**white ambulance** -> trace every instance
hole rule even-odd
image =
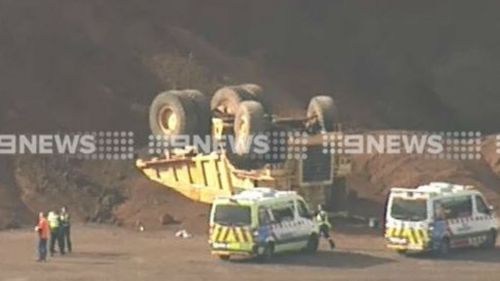
[[[303,250],[314,253],[318,248],[319,237],[317,225],[314,221],[305,200],[294,191],[279,191],[268,188],[255,188],[230,197],[217,197],[213,204],[210,216],[210,227],[209,242],[212,254],[224,260],[228,260],[232,256],[244,256],[259,257],[266,260],[270,258],[276,253],[291,251]]]
[[[392,188],[387,202],[385,220],[385,236],[388,248],[395,249],[400,253],[430,251],[440,255],[446,255],[451,248],[470,247],[470,246],[490,248],[495,247],[498,230],[498,223],[492,207],[488,205],[483,195],[471,186],[465,186],[442,182],[433,182],[415,189],[401,188]]]

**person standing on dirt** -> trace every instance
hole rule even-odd
[[[56,242],[58,243],[60,254],[63,255],[65,254],[64,249],[64,245],[61,243],[65,242],[61,239],[61,223],[59,214],[55,211],[50,211],[48,215],[48,220],[50,228],[50,253],[52,257],[55,253],[55,246]]]
[[[67,206],[63,206],[61,209],[60,215],[61,229],[61,236],[63,248],[64,248],[64,244],[67,248],[67,252],[70,253],[72,252],[72,246],[70,234],[71,234],[70,229],[71,228],[70,215],[67,210]]]
[[[321,236],[328,240],[330,247],[333,250],[335,248],[335,244],[331,236],[330,237],[330,232],[332,227],[329,221],[329,217],[327,212],[324,209],[322,205],[318,205],[318,209],[316,217],[316,220],[318,224],[320,233]]]
[[[38,234],[39,239],[38,244],[38,260],[39,262],[46,261],[47,253],[47,245],[50,233],[49,224],[43,212],[39,212],[39,218],[37,226],[36,225],[35,230]]]

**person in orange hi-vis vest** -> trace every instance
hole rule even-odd
[[[47,255],[47,245],[49,237],[50,231],[49,227],[49,223],[43,212],[39,212],[39,218],[37,226],[36,225],[35,230],[38,234],[39,239],[38,244],[38,260],[39,262],[44,261],[46,261]]]

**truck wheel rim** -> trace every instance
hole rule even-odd
[[[241,121],[237,129],[237,142],[238,146],[242,151],[247,152],[248,148],[248,145],[247,140],[250,133],[250,126],[249,121],[247,118],[243,117],[240,119]]]
[[[249,123],[247,118],[241,118],[241,122],[238,129],[238,133],[241,138],[246,138],[249,134],[250,129],[249,128]]]
[[[171,134],[177,127],[178,123],[178,119],[176,114],[168,107],[165,107],[160,110],[158,117],[158,124],[159,124],[162,131],[166,134]]]
[[[222,101],[221,101],[217,107],[217,111],[218,111],[224,114],[229,115],[235,115],[234,108],[231,103],[230,101],[226,100]]]

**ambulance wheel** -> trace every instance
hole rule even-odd
[[[434,254],[438,257],[445,257],[449,254],[450,250],[450,243],[448,238],[443,238],[443,239],[440,243],[439,247],[436,249]]]
[[[398,249],[397,252],[399,255],[406,255],[408,251],[405,249]]]
[[[313,234],[309,237],[305,251],[306,253],[310,253],[310,254],[314,253],[318,250],[319,244],[319,238],[317,234]]]
[[[218,256],[220,260],[225,261],[229,261],[230,259],[230,255],[220,255]]]
[[[485,242],[483,245],[484,248],[490,249],[494,249],[496,245],[497,237],[497,233],[495,230],[491,230],[488,234]]]
[[[272,259],[274,255],[274,245],[270,243],[271,244],[268,244],[264,247],[263,252],[259,257],[259,260],[263,262],[266,262]]]

